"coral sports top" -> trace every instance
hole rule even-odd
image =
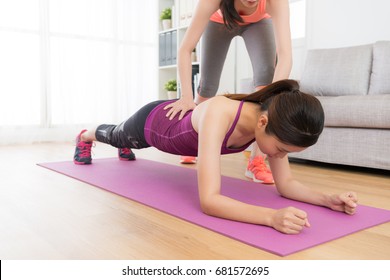
[[[266,13],[266,0],[260,0],[258,4],[257,8],[255,12],[249,15],[240,15],[244,21],[244,23],[239,23],[239,25],[246,25],[252,23],[254,23],[266,18],[270,18],[270,15]],[[219,10],[213,14],[210,18],[211,21],[223,24],[224,23],[223,18],[222,12]]]

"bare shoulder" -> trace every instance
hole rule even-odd
[[[212,7],[219,8],[219,6],[221,2],[221,0],[199,0],[198,3],[198,5]]]
[[[230,103],[234,100],[232,100],[222,95],[218,95],[214,97],[209,99],[208,101],[211,106],[220,104],[221,105],[225,105]]]
[[[192,122],[195,129],[197,132],[199,125],[199,121],[203,120],[209,124],[211,121],[222,124],[222,122],[226,122],[226,124],[230,123],[231,119],[235,117],[239,101],[232,100],[227,98],[223,96],[216,96],[198,105],[195,109],[192,116]]]
[[[240,101],[233,100],[228,98],[224,96],[216,96],[203,103],[205,106],[205,113],[212,114],[229,114],[229,112],[235,113],[237,109],[239,102]]]
[[[199,0],[197,6],[197,11],[198,11],[202,14],[209,17],[210,15],[219,9],[219,7],[221,0]]]
[[[265,0],[267,1],[266,6],[266,12],[272,16],[274,16],[282,10],[290,8],[289,7],[289,1],[287,0]]]

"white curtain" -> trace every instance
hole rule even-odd
[[[117,0],[0,0],[0,144],[25,143],[45,141],[67,141],[74,137],[80,129],[103,123],[118,123],[132,114],[141,106],[158,98],[157,46],[158,20],[157,1]]]

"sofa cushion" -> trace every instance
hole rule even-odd
[[[325,126],[332,127],[345,127],[368,128],[377,128],[384,129],[382,128],[390,129],[390,94],[386,95],[373,95],[341,96],[336,97],[324,96],[317,96],[323,107],[325,114]]]
[[[371,78],[369,92],[370,95],[381,94],[390,94],[390,41],[379,41],[374,44],[373,51],[373,62]]]
[[[316,144],[298,153],[293,153],[289,154],[289,158],[296,158],[312,160],[322,162],[332,163],[383,169],[390,170],[390,149],[388,149],[390,141],[390,130],[386,129],[345,128],[333,127],[326,127],[318,140]]]
[[[307,55],[305,67],[301,81],[301,90],[308,93],[319,96],[359,95],[366,95],[368,91],[372,61],[372,51],[373,45],[369,45],[355,46],[351,47],[330,49],[317,49],[309,50]]]

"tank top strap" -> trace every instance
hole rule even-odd
[[[223,146],[226,147],[226,144],[229,138],[233,132],[236,126],[239,119],[244,102],[245,101],[241,100],[236,115],[236,116],[233,123],[231,127],[227,133],[223,142]]]

